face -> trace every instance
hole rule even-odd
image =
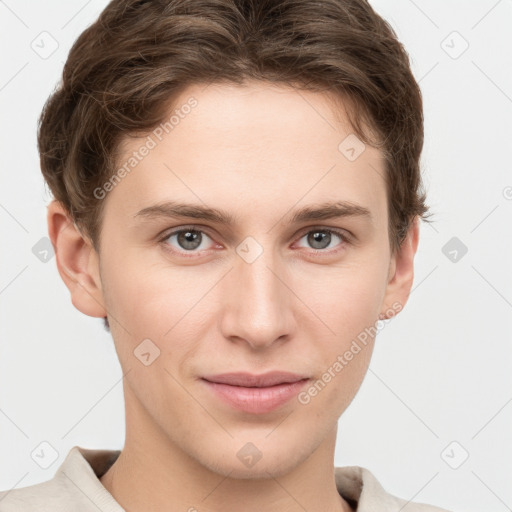
[[[256,478],[270,472],[278,476],[308,458],[337,427],[337,421],[355,395],[368,368],[379,313],[405,305],[407,289],[392,279],[398,262],[390,253],[384,161],[378,149],[356,145],[349,125],[323,94],[252,82],[246,86],[194,85],[183,92],[172,108],[180,111],[170,124],[143,137],[127,139],[120,147],[119,168],[130,169],[106,196],[99,258],[91,261],[99,266],[98,301],[104,305],[124,375],[128,437],[151,430],[150,443],[171,443],[205,467],[232,477]],[[237,371],[259,375],[273,371],[290,372],[302,380],[298,384],[232,393],[233,386],[208,383],[204,378]]]

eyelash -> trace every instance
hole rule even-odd
[[[351,243],[351,239],[345,232],[334,228],[320,227],[312,227],[300,235],[299,240],[310,233],[319,232],[333,234],[337,235],[342,241],[340,248],[332,250],[324,249],[309,249],[315,255],[332,255],[340,251],[346,245]],[[167,233],[158,241],[164,245],[164,249],[178,255],[190,258],[197,257],[196,254],[200,254],[200,251],[187,251],[183,250],[179,251],[171,248],[167,241],[171,236],[179,234],[183,232],[191,231],[206,234],[211,239],[213,238],[205,231],[195,226],[185,226]]]

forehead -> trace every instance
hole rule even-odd
[[[109,192],[109,202],[115,201],[124,215],[133,215],[141,209],[170,199],[224,207],[229,204],[238,210],[267,211],[278,208],[289,210],[292,205],[305,206],[309,203],[344,200],[361,205],[373,211],[377,217],[386,207],[384,160],[379,150],[358,141],[343,111],[323,93],[298,90],[288,86],[256,82],[250,82],[243,86],[228,84],[196,84],[187,88],[174,100],[161,125],[144,137],[126,139],[121,145],[117,168],[125,167],[124,179]]]

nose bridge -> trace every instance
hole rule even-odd
[[[263,244],[253,240],[246,240],[239,245],[233,269],[230,273],[230,297],[227,302],[223,325],[224,335],[227,337],[243,339],[254,348],[268,346],[282,337],[290,334],[292,326],[291,322],[293,318],[291,299],[291,293],[282,281],[287,281],[280,273],[281,267],[278,254],[269,246],[263,248]]]

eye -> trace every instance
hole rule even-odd
[[[208,248],[207,239],[211,240],[211,238],[203,231],[191,227],[189,228],[181,228],[165,235],[165,237],[161,240],[166,246],[170,245],[172,250],[183,253],[184,252],[194,253],[207,250]]]
[[[191,256],[201,252],[211,249],[213,240],[204,231],[191,226],[192,227],[183,227],[168,233],[160,239],[166,250],[187,256],[187,252]],[[350,237],[337,229],[327,228],[314,228],[303,234],[299,240],[306,239],[306,243],[312,248],[314,253],[325,253],[329,254],[337,251],[350,242]],[[331,246],[337,237],[342,242]],[[331,247],[339,247],[332,250],[327,250]],[[209,247],[208,240],[211,242]],[[220,247],[217,243],[217,247]]]
[[[305,238],[308,245],[316,251],[324,252],[328,253],[333,251],[326,250],[336,238],[341,239],[342,243],[337,246],[349,243],[348,236],[338,230],[329,228],[315,228],[305,233],[301,238],[301,239]]]

